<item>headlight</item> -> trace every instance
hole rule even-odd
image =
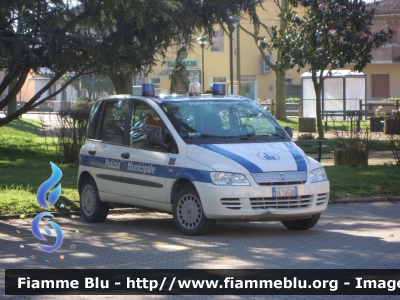
[[[235,173],[221,172],[210,172],[210,175],[212,180],[215,185],[226,186],[250,186],[250,183],[246,177],[242,174]]]
[[[311,171],[310,174],[311,183],[326,181],[328,180],[325,171],[326,170],[322,167]]]

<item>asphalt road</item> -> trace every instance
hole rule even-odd
[[[62,246],[54,252],[48,253],[40,250],[30,228],[32,219],[12,219],[0,221],[0,295],[4,295],[4,270],[20,268],[27,269],[160,269],[350,269],[400,269],[400,202],[378,202],[380,203],[330,204],[317,225],[310,231],[289,231],[278,222],[268,223],[218,223],[211,234],[198,237],[190,237],[182,235],[176,230],[170,215],[161,213],[151,213],[140,211],[127,214],[110,214],[105,222],[96,224],[87,223],[80,217],[57,217],[53,219],[63,229],[64,239]],[[270,296],[266,297],[232,296],[192,296],[196,299],[319,299],[323,296]],[[396,299],[396,296],[324,296],[324,298],[347,299]],[[67,296],[5,296],[4,299],[67,299]],[[122,299],[121,296],[83,296],[72,296],[76,299]],[[152,299],[183,299],[187,296],[146,296]],[[142,299],[144,296],[124,296],[123,299]]]

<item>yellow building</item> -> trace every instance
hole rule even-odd
[[[262,60],[261,55],[252,37],[237,27],[233,33],[233,80],[240,83],[240,94],[251,99],[274,99],[276,91],[275,82],[275,75]],[[367,76],[367,102],[374,101],[380,101],[384,98],[393,97],[400,97],[400,86],[397,82],[400,78],[400,47],[397,33],[388,44],[373,52],[373,60],[363,71]],[[221,30],[216,30],[216,35],[213,40],[213,44],[204,47],[204,90],[209,89],[213,82],[230,82],[230,43],[229,35]],[[154,68],[154,73],[148,75],[148,82],[156,84],[164,93],[168,93],[170,85],[169,75],[173,72],[173,64],[180,45],[171,50],[164,65],[160,64]],[[375,31],[389,26],[399,33],[399,11],[395,10],[395,6],[389,8],[381,4],[377,10],[374,24],[370,30]],[[195,43],[192,49],[188,51],[187,64],[186,66],[191,75],[190,80],[202,81],[202,48]],[[302,72],[298,73],[296,68],[288,71],[286,75],[287,97],[301,97],[301,76]],[[271,0],[267,0],[263,4],[265,10],[259,9],[258,13],[261,21],[269,25],[273,24],[278,25],[278,10],[276,6]],[[242,18],[240,24],[250,31],[254,29],[248,18]],[[394,5],[393,1],[387,1],[385,5]],[[275,64],[275,52],[270,57]],[[396,3],[400,4],[400,0],[395,0]],[[238,93],[235,87],[234,94]],[[231,89],[228,84],[228,92]]]
[[[263,61],[255,43],[253,38],[247,34],[238,27],[233,31],[232,38],[233,49],[232,50],[234,94],[238,94],[236,82],[240,82],[240,94],[251,99],[270,99],[275,98],[275,75],[272,71]],[[188,51],[188,55],[185,66],[191,75],[189,80],[193,81],[196,80],[202,84],[204,90],[208,90],[214,82],[228,82],[228,90],[230,93],[230,38],[228,34],[222,30],[216,29],[215,35],[212,41],[212,46],[209,42],[204,48],[204,77],[205,85],[202,81],[202,48],[195,43],[192,49]],[[148,75],[148,82],[156,84],[164,93],[168,93],[170,85],[170,81],[169,76],[172,72],[177,51],[181,45],[172,48],[166,60],[164,65],[159,64],[154,69],[154,73]],[[260,9],[259,14],[263,22],[269,24],[278,22],[276,5],[271,1],[267,1],[263,4],[266,9],[265,11]],[[289,71],[287,75],[289,84],[300,84],[300,78],[295,71]],[[252,32],[253,26],[248,18],[244,18],[240,20],[240,25]],[[272,62],[274,62],[274,54],[271,55]]]

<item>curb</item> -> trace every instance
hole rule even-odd
[[[363,203],[386,202],[395,202],[400,201],[400,196],[389,196],[387,197],[376,197],[356,198],[334,199],[329,200],[328,204],[336,204],[357,203]],[[146,212],[150,212],[154,210],[144,210],[137,208],[117,208],[115,209],[110,209],[109,214],[120,214],[131,213]],[[80,216],[82,212],[78,211],[69,211],[67,212],[51,212],[52,215],[56,217],[68,217],[74,215]],[[0,215],[0,220],[15,219],[21,219],[20,214],[15,214],[11,215]],[[25,218],[31,218],[35,217],[38,213],[30,213],[25,215]]]

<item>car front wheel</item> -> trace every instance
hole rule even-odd
[[[97,187],[95,182],[91,179],[86,179],[82,185],[80,192],[80,206],[82,214],[85,220],[92,223],[103,222],[107,217],[109,210],[109,204],[105,203],[100,200]]]
[[[294,220],[286,221],[281,221],[282,224],[289,229],[294,230],[307,230],[315,226],[318,222],[321,215],[321,213],[320,213],[312,216],[311,218],[307,219]]]
[[[173,216],[174,222],[176,226],[183,234],[188,235],[201,235],[205,233],[210,230],[215,223],[215,220],[209,219],[204,215],[200,198],[195,188],[190,187],[183,189],[175,196],[173,206]]]

